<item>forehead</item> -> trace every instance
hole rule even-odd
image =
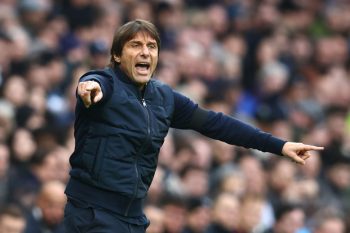
[[[156,39],[150,35],[151,34],[145,31],[140,31],[142,32],[137,32],[134,36],[129,39],[129,41],[138,41],[151,42],[156,43]]]

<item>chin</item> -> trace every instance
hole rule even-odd
[[[138,85],[136,86],[143,86],[147,84],[150,79],[150,78],[146,79],[138,79],[133,81]]]
[[[147,83],[151,78],[150,76],[148,77],[141,77],[136,79],[136,82],[140,84],[144,84],[143,85]]]

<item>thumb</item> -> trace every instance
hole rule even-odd
[[[93,99],[93,102],[96,103],[100,101],[103,97],[103,95],[102,91],[98,91],[100,92],[97,92]]]
[[[293,153],[288,154],[288,157],[294,162],[298,164],[304,165],[305,164],[305,160],[301,157],[296,154],[297,153],[291,152]]]
[[[88,108],[90,107],[91,103],[91,95],[90,91],[85,91],[82,93],[80,93],[81,100],[83,101],[85,107]]]

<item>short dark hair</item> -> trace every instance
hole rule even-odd
[[[23,219],[25,219],[25,217],[24,213],[20,207],[14,204],[9,204],[1,208],[0,213],[0,219],[1,219],[5,216],[10,216],[14,218]]]
[[[283,203],[279,203],[275,208],[274,213],[276,221],[278,221],[282,219],[285,215],[295,210],[300,210],[304,212],[304,210],[302,206],[296,203],[284,202]]]
[[[160,37],[157,29],[154,24],[148,21],[139,19],[136,19],[136,20],[128,22],[120,27],[115,33],[114,36],[113,41],[110,52],[111,57],[110,60],[110,66],[115,67],[117,63],[114,59],[113,55],[121,56],[122,50],[125,44],[131,39],[139,32],[143,32],[146,33],[154,39],[155,39],[158,47],[158,51],[159,51],[160,45]]]

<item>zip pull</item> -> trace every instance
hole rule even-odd
[[[144,98],[142,98],[141,100],[142,102],[142,104],[145,108],[147,106],[146,102]]]

